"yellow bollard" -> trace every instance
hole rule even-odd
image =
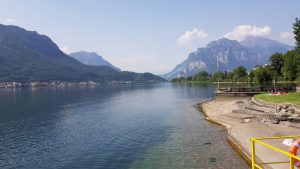
[[[290,169],[294,169],[294,164],[293,159],[294,158],[290,157]]]
[[[252,161],[252,169],[255,169],[255,139],[251,138],[251,147]]]

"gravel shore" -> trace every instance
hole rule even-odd
[[[231,98],[225,97],[223,98],[217,98],[214,100],[202,103],[198,105],[200,111],[204,113],[208,121],[222,125],[228,129],[228,140],[235,149],[241,154],[243,158],[249,162],[251,162],[251,145],[250,138],[263,137],[279,136],[296,135],[300,135],[300,125],[298,122],[282,121],[277,124],[273,124],[273,121],[263,118],[265,114],[264,112],[268,111],[268,108],[257,105],[252,102],[250,98],[239,98],[233,97]],[[289,158],[270,149],[264,147],[260,145],[256,145],[256,150],[257,160],[265,162],[284,161],[289,161]],[[282,139],[277,140],[270,140],[264,141],[283,150],[289,151],[289,147],[282,144]],[[278,169],[289,168],[289,164],[277,164],[275,165],[265,165],[264,168],[269,168]]]

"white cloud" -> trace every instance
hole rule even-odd
[[[268,26],[259,27],[254,25],[237,25],[239,26],[235,27],[233,31],[231,32],[226,33],[224,36],[226,38],[234,40],[239,40],[239,41],[244,39],[245,37],[250,36],[263,36],[265,37],[270,35],[271,33],[271,28]]]
[[[61,49],[60,50],[67,54],[70,54],[71,52],[71,51],[68,47],[64,46],[59,48]]]
[[[290,32],[281,32],[280,35],[281,40],[282,39],[289,40],[294,38],[294,34]]]
[[[6,18],[3,23],[7,25],[10,25],[15,23],[17,21],[15,19],[11,18]]]
[[[189,30],[187,31],[178,38],[177,41],[178,44],[185,44],[195,41],[200,41],[204,39],[208,36],[208,34],[202,30],[199,30],[195,28],[193,30],[189,31]]]
[[[278,40],[288,44],[290,45],[294,45],[295,43],[294,34],[291,32],[282,32],[279,34],[279,38]]]

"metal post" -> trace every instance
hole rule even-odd
[[[275,97],[274,95],[275,101],[275,113],[277,113],[277,103],[276,98],[277,94],[276,85],[276,77],[275,75],[274,82],[274,87]]]
[[[294,169],[294,162],[292,161],[294,161],[292,157],[290,157],[290,169]]]
[[[252,169],[255,169],[255,139],[251,138],[251,148],[252,162]]]
[[[217,56],[217,71],[218,85],[218,91],[220,87],[219,81],[220,83],[219,74],[219,60]]]

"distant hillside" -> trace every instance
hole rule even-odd
[[[99,66],[108,66],[112,68],[117,71],[121,71],[122,70],[114,66],[109,62],[104,59],[103,58],[103,57],[94,52],[93,52],[79,51],[81,52],[75,52],[68,55],[74,58],[82,63],[86,65]]]
[[[277,41],[262,37],[257,37],[249,36],[240,42],[243,46],[248,48],[253,53],[257,56],[260,60],[259,60],[261,64],[265,64],[269,62],[269,60],[268,60],[271,55],[277,52],[282,53],[284,53],[290,50],[294,49],[294,47],[288,45]]]
[[[293,49],[293,47],[279,42],[274,40],[269,39],[260,37],[248,37],[240,42],[235,40],[231,40],[224,38],[214,41],[210,42],[206,47],[202,48],[198,48],[197,51],[193,52],[188,55],[188,58],[181,63],[176,66],[172,71],[162,76],[167,79],[171,79],[177,77],[184,77],[191,76],[198,73],[202,70],[205,70],[211,73],[216,72],[217,68],[217,59],[219,62],[219,69],[223,71],[229,71],[233,69],[238,66],[245,66],[249,70],[253,69],[256,65],[260,65],[268,63],[269,57],[274,53],[279,52],[283,53],[289,50]]]
[[[133,81],[162,81],[163,79],[157,76],[147,73],[119,72],[107,66],[88,66],[81,63],[75,59],[63,53],[53,41],[48,37],[44,35],[40,35],[36,32],[32,31],[28,31],[22,28],[15,26],[8,26],[0,24],[0,82],[20,82],[43,81],[47,82],[52,81],[70,81],[74,82],[91,80],[99,82],[104,82],[116,80]]]

